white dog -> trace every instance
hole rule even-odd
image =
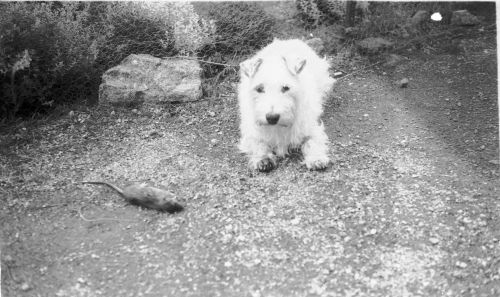
[[[320,117],[323,111],[323,99],[331,89],[335,80],[329,76],[329,65],[327,61],[319,57],[310,47],[300,40],[275,40],[254,56],[240,64],[240,82],[238,92],[241,120],[241,140],[238,148],[249,157],[249,166],[256,170],[268,172],[275,167],[277,157],[283,157],[292,149],[301,149],[305,165],[312,170],[319,170],[324,169],[329,165],[328,148],[328,138],[324,130]]]

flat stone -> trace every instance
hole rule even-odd
[[[409,84],[409,80],[406,78],[402,79],[400,82],[399,80],[399,84],[400,88],[407,88],[408,84]]]
[[[394,43],[380,37],[370,37],[362,40],[357,43],[357,45],[359,49],[362,53],[374,54],[388,48],[392,47]]]
[[[395,54],[390,54],[385,57],[386,62],[383,64],[386,66],[393,67],[405,60],[405,57]]]
[[[105,72],[102,77],[102,82],[99,89],[99,103],[123,104],[140,103],[154,103],[195,101],[202,97],[200,72],[201,68],[197,61],[178,58],[179,59],[163,59],[144,54],[132,54],[123,60],[121,64],[110,69]]]
[[[479,19],[468,11],[469,10],[457,10],[452,13],[451,22],[452,25],[466,26],[470,26],[475,25],[480,23]]]
[[[422,25],[425,22],[430,20],[430,13],[427,11],[423,10],[419,10],[412,16],[410,20],[410,24],[415,27]]]

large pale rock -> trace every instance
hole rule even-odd
[[[375,54],[385,49],[389,48],[393,46],[393,42],[391,42],[385,39],[378,37],[369,37],[357,42],[357,45],[360,52],[366,54]]]
[[[102,82],[99,89],[99,103],[123,104],[144,103],[181,102],[198,100],[202,95],[200,74],[201,70],[199,63],[193,60],[179,59],[163,59],[144,54],[132,54],[123,60],[121,64],[110,69],[105,72],[102,77]]]
[[[453,11],[451,19],[451,24],[454,25],[468,26],[473,25],[479,24],[479,19],[468,11],[469,10],[456,10],[458,11]]]

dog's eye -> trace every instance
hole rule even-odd
[[[283,93],[284,93],[290,90],[291,89],[287,86],[283,86],[281,90]]]
[[[259,86],[254,89],[259,93],[264,93],[264,87],[263,86]]]

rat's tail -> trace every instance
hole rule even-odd
[[[118,192],[121,196],[124,196],[123,191],[122,189],[121,189],[117,186],[113,184],[107,182],[97,181],[83,181],[80,183],[85,184],[90,184],[105,185],[113,189]]]

